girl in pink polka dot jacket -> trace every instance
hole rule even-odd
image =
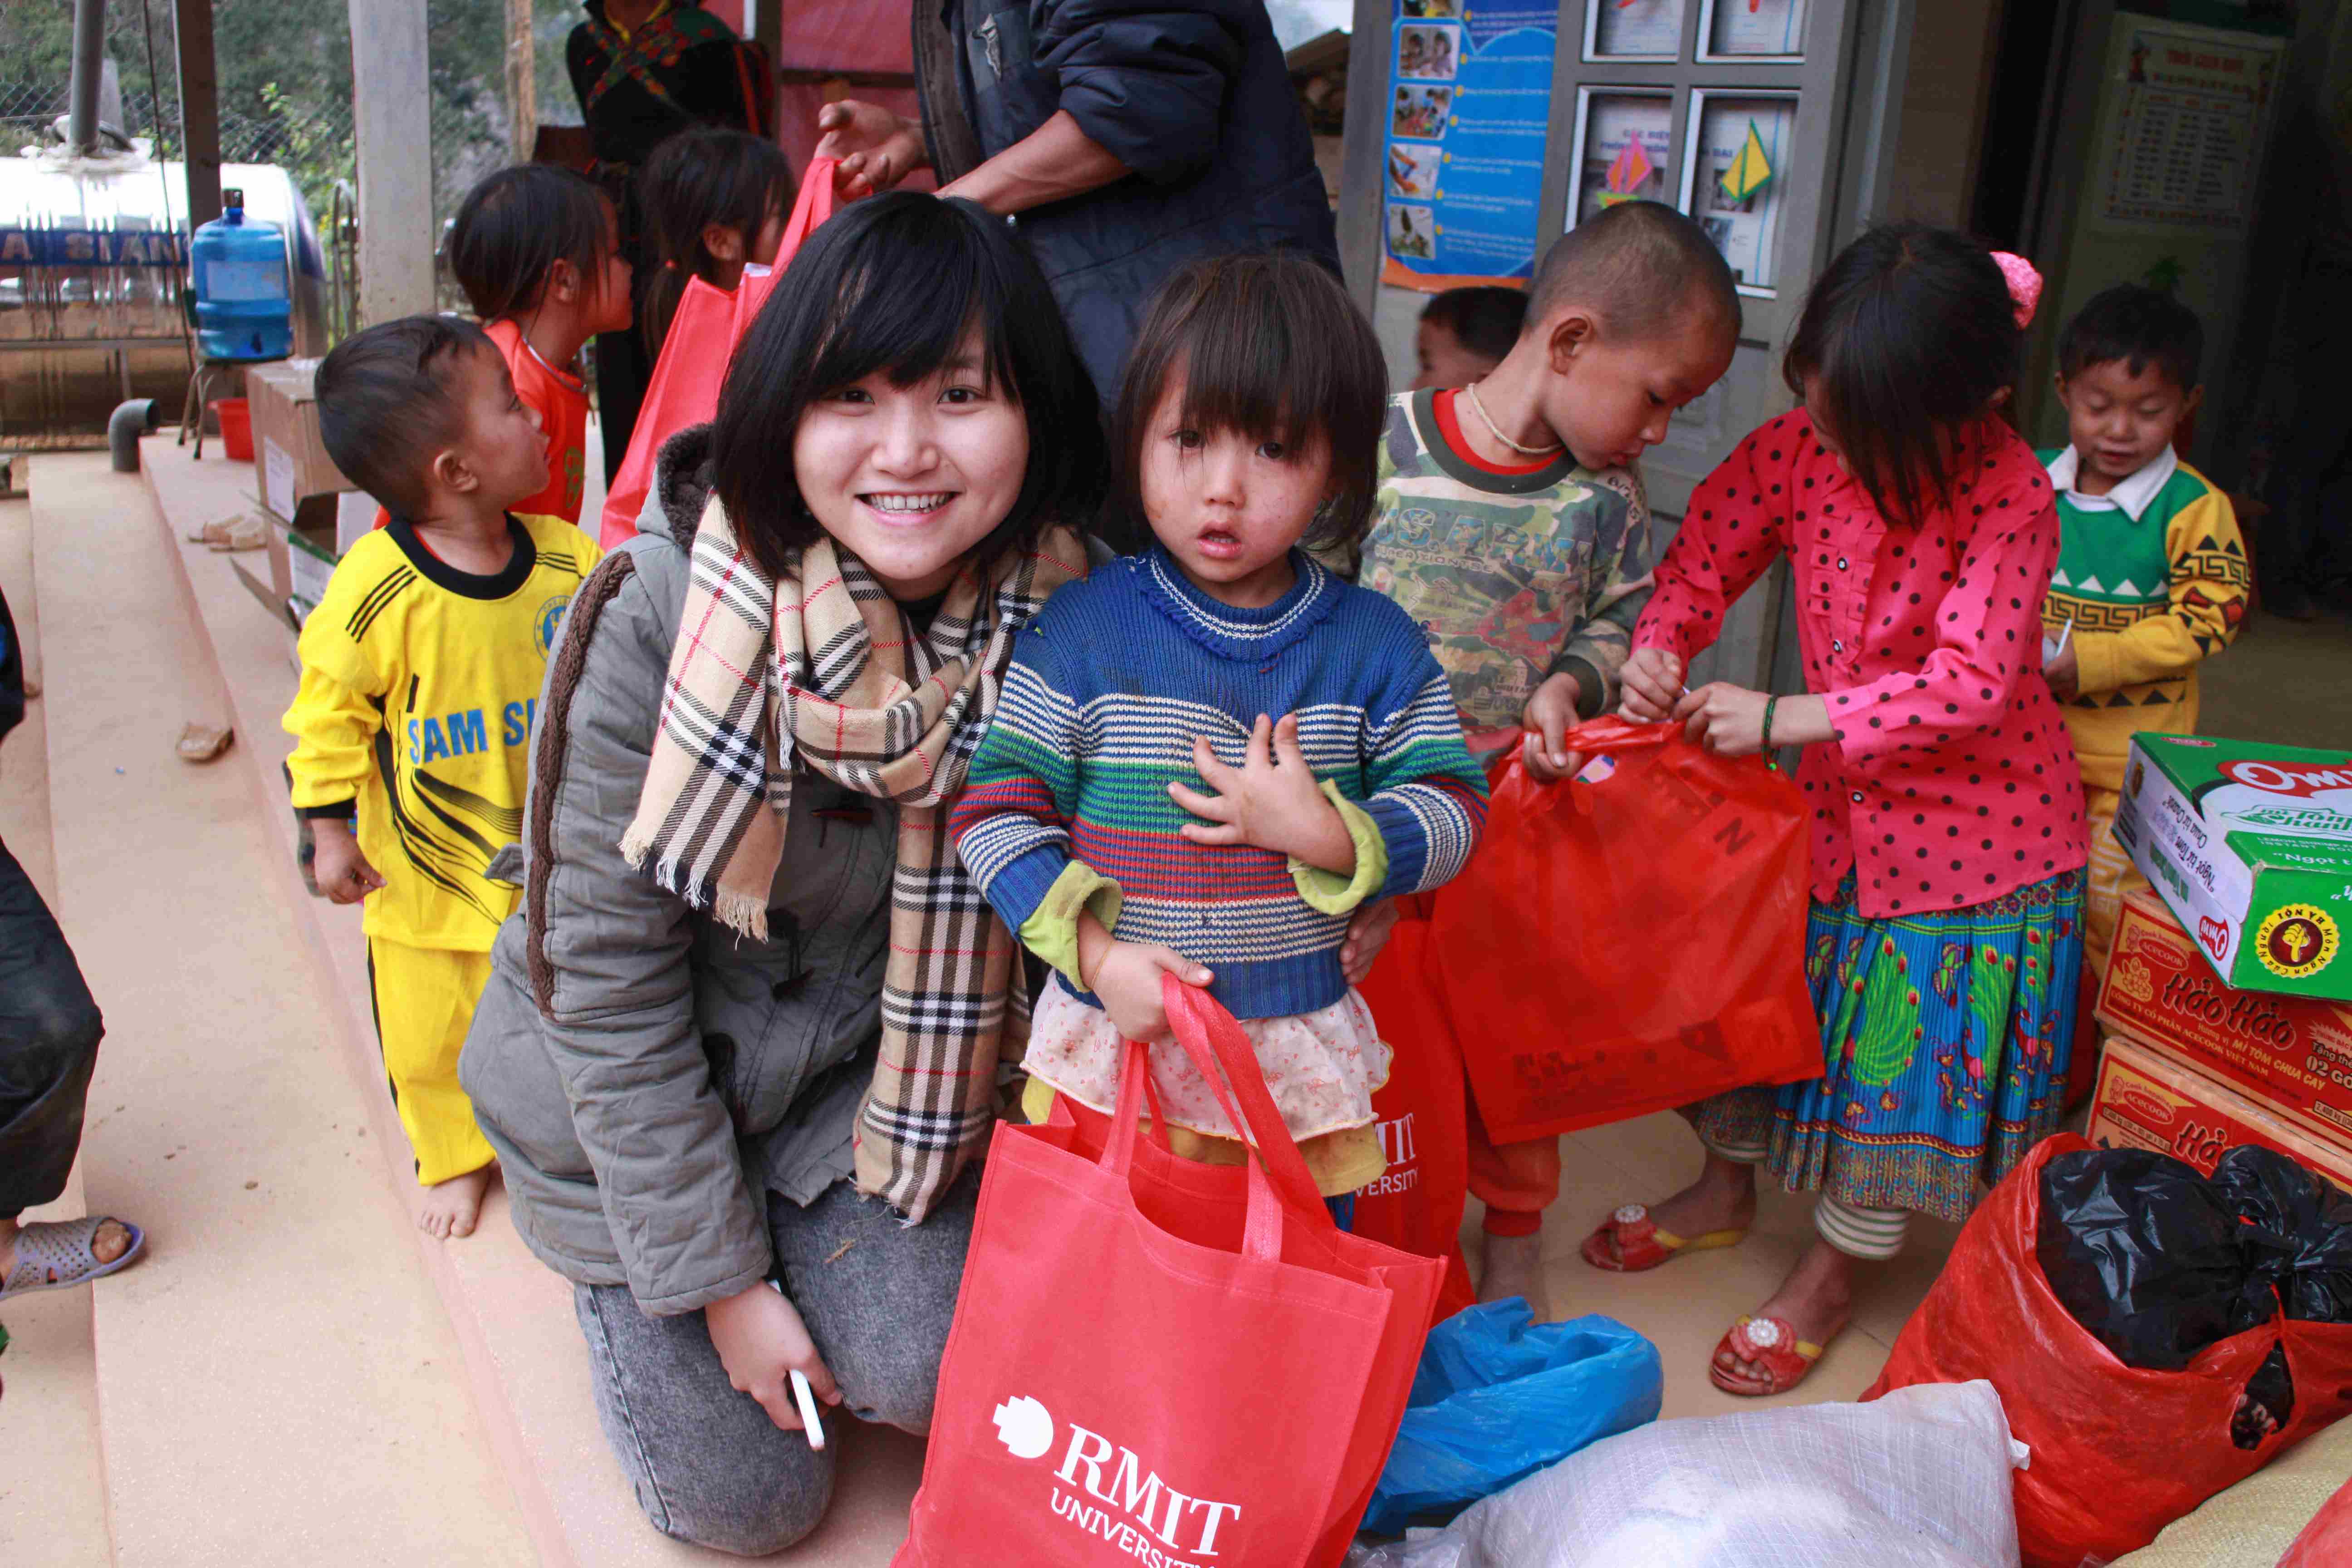
[[[1736,1242],[1752,1220],[1759,1164],[1792,1190],[1814,1190],[1816,1241],[1770,1299],[1726,1334],[1709,1370],[1733,1394],[1779,1394],[1800,1381],[1847,1320],[1855,1263],[1894,1257],[1915,1211],[1955,1222],[2062,1119],[2080,956],[2086,840],[2080,779],[2068,732],[2043,679],[2040,614],[2060,543],[2052,489],[2032,451],[2002,420],[2038,283],[2030,268],[1950,231],[1900,225],[1871,232],[1840,254],[1812,289],[1784,365],[1803,406],[1756,430],[1693,495],[1682,530],[1664,557],[1623,676],[1624,712],[1640,721],[1678,720],[1709,749],[1734,756],[1801,744],[1801,784],[1812,813],[1808,966],[1822,1030],[1824,1076],[1807,1084],[1736,1091],[1686,1110],[1708,1154],[1700,1181],[1662,1205],[1622,1208],[1584,1244],[1587,1260],[1606,1269],[1653,1268],[1690,1245]],[[1780,556],[1792,567],[1806,694],[1776,697],[1718,681],[1685,692],[1686,660],[1716,640],[1728,607]]]

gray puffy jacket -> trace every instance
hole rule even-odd
[[[764,943],[738,936],[626,866],[617,847],[637,803],[687,587],[691,539],[708,493],[706,426],[682,433],[665,448],[638,534],[609,557],[579,590],[554,649],[537,713],[521,859],[502,858],[525,896],[496,940],[493,972],[461,1058],[460,1079],[502,1163],[518,1231],[543,1262],[578,1283],[628,1285],[643,1309],[658,1315],[690,1311],[758,1283],[772,1264],[763,1209],[772,1194],[804,1205],[852,1172],[850,1139],[877,1043],[896,816],[888,805],[804,775],[796,787]]]

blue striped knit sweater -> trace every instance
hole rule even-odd
[[[1369,899],[1435,888],[1463,869],[1484,822],[1486,785],[1465,747],[1450,688],[1418,627],[1388,599],[1344,583],[1297,551],[1295,589],[1264,610],[1234,609],[1201,594],[1162,550],[1114,562],[1059,591],[1019,638],[993,722],[974,759],[950,827],[962,858],[992,906],[1016,931],[1031,922],[1075,858],[1117,885],[1108,902],[1089,901],[1120,941],[1165,944],[1213,970],[1213,994],[1240,1018],[1298,1016],[1339,1003],[1349,990],[1339,960],[1349,910]],[[1171,781],[1205,789],[1191,760],[1193,737],[1206,736],[1222,762],[1237,766],[1255,718],[1297,714],[1301,751],[1325,791],[1355,805],[1350,826],[1360,845],[1374,831],[1385,856],[1360,853],[1353,883],[1254,847],[1196,846],[1177,831],[1190,817],[1166,794]]]

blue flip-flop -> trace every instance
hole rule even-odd
[[[119,1258],[101,1264],[92,1251],[95,1235],[112,1216],[96,1215],[70,1221],[30,1223],[20,1227],[15,1241],[16,1262],[0,1284],[0,1302],[43,1290],[76,1288],[125,1268],[143,1253],[144,1233],[131,1222],[115,1220],[130,1233],[130,1244]]]

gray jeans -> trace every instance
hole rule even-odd
[[[759,1403],[732,1388],[699,1311],[650,1318],[625,1286],[575,1286],[575,1309],[589,1348],[599,1420],[651,1524],[672,1538],[748,1557],[781,1552],[812,1531],[828,1510],[834,1480],[834,1449],[813,1452],[801,1434],[776,1429]],[[976,1169],[966,1172],[925,1224],[908,1228],[886,1204],[858,1197],[849,1183],[838,1183],[804,1209],[772,1194],[768,1217],[781,1279],[843,1393],[844,1408],[862,1419],[923,1434],[931,1419],[937,1379],[969,1247],[980,1175]]]

